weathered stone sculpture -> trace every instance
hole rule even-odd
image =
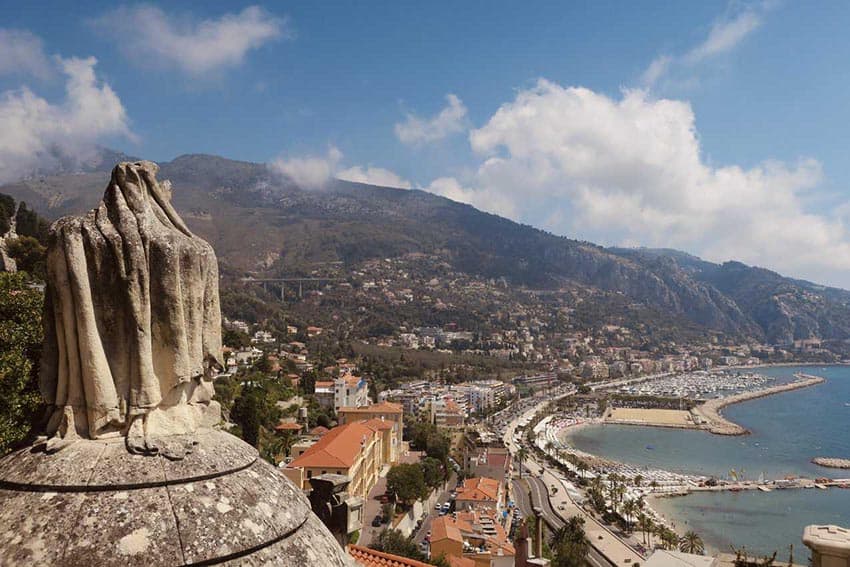
[[[117,165],[101,205],[82,218],[64,218],[53,225],[48,257],[48,290],[45,315],[46,335],[40,387],[53,410],[45,437],[0,459],[0,566],[181,565],[287,565],[342,567],[354,563],[311,510],[308,498],[245,442],[214,427],[220,419],[210,378],[220,356],[220,319],[216,258],[210,246],[189,231],[169,203],[169,185],[155,181],[157,166],[149,161]]]
[[[41,390],[47,402],[56,408],[48,425],[49,451],[79,436],[95,439],[126,434],[128,448],[134,452],[168,451],[178,457],[180,448],[162,446],[162,438],[194,432],[199,426],[215,424],[220,417],[216,403],[211,401],[210,368],[220,365],[221,344],[217,262],[211,246],[191,233],[170,204],[170,184],[156,182],[157,166],[149,161],[116,165],[100,206],[83,217],[66,217],[53,224],[48,252],[48,287],[45,323],[46,340],[41,369]]]

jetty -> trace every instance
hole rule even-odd
[[[745,392],[731,396],[709,400],[692,410],[696,414],[704,418],[708,430],[712,433],[723,435],[745,435],[749,433],[747,429],[726,419],[721,415],[720,411],[727,406],[738,403],[784,392],[809,387],[825,381],[824,377],[795,373],[796,381],[763,389]]]

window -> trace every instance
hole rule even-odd
[[[312,471],[309,471],[308,469],[307,474],[307,479],[313,478],[312,477]]]

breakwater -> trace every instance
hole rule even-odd
[[[745,435],[749,433],[747,429],[726,419],[719,411],[730,405],[784,392],[812,386],[826,381],[823,377],[816,376],[800,373],[795,373],[796,381],[768,388],[746,392],[731,396],[709,400],[692,411],[703,418],[706,422],[708,430],[712,433],[720,435]]]

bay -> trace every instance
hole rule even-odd
[[[850,367],[844,366],[765,367],[759,371],[785,381],[798,371],[824,376],[828,381],[813,387],[765,397],[727,407],[723,412],[726,417],[750,430],[751,435],[736,437],[717,436],[701,431],[632,426],[598,425],[584,427],[566,434],[567,441],[578,449],[617,461],[653,468],[725,478],[734,470],[739,477],[776,479],[790,476],[847,478],[850,472],[820,467],[809,462],[816,456],[850,457]],[[850,526],[850,490],[833,488],[827,491],[814,489],[777,490],[766,494],[759,491],[704,493],[654,501],[653,506],[675,523],[686,525],[700,534],[712,550],[730,552],[730,546],[745,546],[751,552],[767,554],[779,549],[778,559],[787,560],[787,546],[792,543],[805,556],[801,540],[803,526],[813,523]]]

